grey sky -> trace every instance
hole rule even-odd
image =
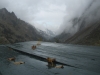
[[[7,8],[8,11],[13,12],[11,11],[15,12],[15,13],[17,16],[19,18],[26,21],[27,22],[28,22],[33,25],[37,28],[40,29],[45,30],[45,28],[47,28],[55,32],[59,29],[61,29],[59,28],[63,29],[62,26],[63,26],[63,22],[67,20],[65,19],[69,20],[73,17],[76,16],[80,16],[82,12],[91,0],[0,0],[0,8],[5,8],[3,7]],[[69,25],[68,27],[70,27]]]

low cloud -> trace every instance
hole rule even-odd
[[[7,8],[8,11],[13,12],[11,11],[15,12],[15,13],[17,16],[19,18],[26,21],[27,22],[28,22],[33,25],[37,28],[43,30],[45,30],[47,28],[53,31],[54,32],[58,33],[57,34],[61,32],[66,28],[67,28],[66,30],[67,32],[68,28],[69,30],[72,25],[73,24],[69,23],[69,21],[72,17],[79,16],[80,16],[86,7],[92,0],[19,0],[21,1],[15,0],[0,0],[0,8],[5,8],[3,7]]]
[[[67,7],[66,5],[67,8],[66,9],[67,14],[65,17],[64,15],[63,22],[60,26],[57,34],[59,34],[63,32],[68,33],[73,33],[77,32],[78,28],[78,25],[77,25],[73,27],[73,22],[72,22],[74,18],[78,18],[82,15],[84,11],[91,2],[93,0],[87,0],[89,1],[85,0],[74,0],[76,1],[70,0],[69,3],[66,3]]]

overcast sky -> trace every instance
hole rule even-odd
[[[0,8],[5,8],[3,7],[7,8],[7,10],[11,12],[13,11],[16,15],[19,18],[33,25],[37,28],[44,30],[46,29],[44,28],[47,28],[55,32],[56,31],[61,28],[58,28],[62,26],[60,25],[64,26],[62,25],[63,23],[65,18],[69,20],[71,18],[77,15],[78,16],[80,16],[83,10],[84,10],[91,0],[0,0]]]

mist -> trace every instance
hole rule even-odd
[[[78,28],[79,30],[79,26],[78,24],[73,26],[73,22],[74,18],[75,18],[79,19],[88,6],[93,0],[19,0],[21,1],[15,0],[0,0],[0,9],[3,8],[7,8],[7,10],[11,12],[13,11],[16,15],[19,18],[31,24],[37,28],[42,30],[45,31],[47,29],[52,30],[50,31],[57,33],[55,34],[59,34],[63,32],[69,33],[73,33],[77,32]]]
[[[85,1],[87,2],[85,6],[84,7],[84,3],[83,5],[79,7],[80,8],[75,10],[77,11],[75,11],[71,14],[69,18],[67,17],[69,16],[65,16],[63,23],[60,27],[59,31],[60,35],[62,33],[69,33],[73,35],[74,34],[78,31],[79,31],[91,25],[94,25],[100,18],[100,14],[99,16],[100,10],[100,0],[90,0],[89,2]]]
[[[78,25],[75,25],[76,23],[73,22],[77,21],[81,17],[84,11],[86,10],[86,8],[89,6],[89,4],[91,4],[92,1],[94,0],[89,0],[87,1],[87,0],[81,0],[81,1],[79,1],[77,0],[78,2],[73,3],[73,1],[71,2],[72,5],[70,5],[66,8],[66,11],[68,11],[69,12],[68,15],[64,16],[63,23],[60,26],[58,31],[58,34],[61,34],[62,32],[65,32],[65,33],[71,33],[72,34],[76,33],[79,27]],[[78,23],[77,23],[78,24]]]

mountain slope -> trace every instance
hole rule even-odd
[[[6,8],[2,8],[4,9],[0,9],[0,36],[1,40],[0,38],[0,43],[4,44],[8,43],[12,43],[25,41],[38,40],[40,38],[42,38],[43,40],[43,38],[40,34],[35,28],[35,27],[32,26],[24,21],[23,21],[19,19],[18,19],[14,13],[14,12],[11,13],[6,10]]]
[[[91,3],[83,13],[81,17],[78,19],[76,24],[74,24],[79,26],[79,28],[78,32],[64,42],[68,43],[77,44],[92,45],[100,45],[100,14],[99,16],[100,12],[100,0],[93,0]]]
[[[72,28],[69,29],[74,31],[74,28],[77,27],[77,32],[74,34],[73,35],[66,36],[67,34],[70,32],[65,32],[67,33],[63,35],[64,37],[65,35],[66,37],[63,39],[62,37],[62,34],[58,35],[62,38],[59,38],[61,40],[65,40],[64,42],[66,43],[73,44],[77,44],[92,45],[100,45],[100,40],[99,42],[100,38],[100,0],[92,0],[91,2],[80,17],[76,17],[75,19],[75,17],[69,22],[72,22],[73,25]]]
[[[100,45],[100,21],[97,22],[93,25],[88,27],[80,32],[78,32],[70,38],[65,41],[66,43],[75,44],[88,45]]]

